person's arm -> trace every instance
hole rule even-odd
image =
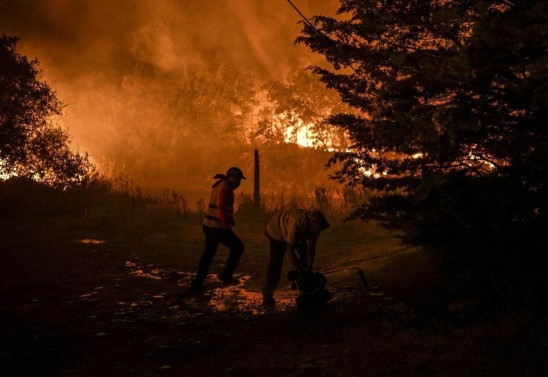
[[[231,228],[233,225],[233,218],[231,213],[227,213],[227,208],[232,208],[234,195],[231,189],[223,188],[219,194],[218,212],[218,216],[220,220],[223,227],[226,228]]]
[[[307,239],[307,266],[309,271],[313,271],[313,265],[315,257],[316,251],[316,242],[318,238],[319,234],[311,234]]]
[[[300,260],[297,255],[294,244],[288,243],[287,242],[287,246],[286,253],[289,254],[289,255],[291,262],[295,269],[299,271],[303,271],[307,268],[304,265],[303,261]]]

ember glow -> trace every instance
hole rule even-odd
[[[312,125],[307,125],[302,127],[294,127],[292,126],[288,127],[285,133],[285,138],[286,142],[293,142],[299,145],[306,147],[314,147],[314,138],[312,137],[310,129]]]
[[[1,173],[0,174],[0,180],[6,180],[10,178],[11,174]],[[0,160],[0,167],[2,167],[6,164],[5,163],[1,158]],[[2,170],[3,172],[3,169]]]

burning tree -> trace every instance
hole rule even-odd
[[[548,6],[545,1],[465,0],[392,0],[341,0],[337,18],[317,16],[306,22],[298,41],[325,56],[332,69],[315,66],[311,68],[327,86],[338,91],[343,101],[360,111],[359,115],[342,113],[329,117],[328,122],[347,131],[353,142],[352,152],[336,154],[331,163],[341,163],[335,178],[342,182],[378,189],[380,194],[361,206],[354,215],[363,219],[374,219],[391,228],[402,230],[407,242],[441,248],[453,267],[477,271],[480,277],[495,276],[494,282],[498,292],[506,298],[519,291],[521,299],[545,286],[538,263],[545,260],[547,195],[548,138],[545,120],[547,105],[547,33]]]
[[[25,177],[57,186],[66,186],[80,183],[90,174],[92,167],[86,155],[81,155],[72,151],[69,145],[69,137],[65,131],[53,123],[52,118],[61,114],[62,105],[47,83],[40,81],[41,74],[37,60],[29,61],[26,57],[19,54],[16,49],[18,38],[0,34],[0,175]]]
[[[266,96],[265,116],[257,122],[259,126],[251,138],[267,140],[271,142],[286,143],[295,143],[322,150],[345,150],[347,146],[347,140],[344,130],[325,123],[324,120],[328,115],[344,111],[353,111],[348,106],[341,102],[336,91],[328,89],[310,73],[299,69],[289,73],[286,82],[276,81],[269,82],[263,86]]]

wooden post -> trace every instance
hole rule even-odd
[[[260,207],[260,172],[259,153],[257,149],[255,149],[254,154],[254,205],[258,210]]]

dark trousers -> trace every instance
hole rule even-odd
[[[271,298],[274,292],[278,287],[283,266],[283,261],[287,248],[287,243],[269,238],[270,242],[270,256],[265,282],[262,293],[264,297]],[[296,251],[299,258],[306,258],[306,254],[307,248],[305,244],[296,246]]]
[[[203,230],[205,237],[205,244],[204,251],[199,262],[197,274],[195,281],[201,283],[206,279],[212,262],[218,248],[219,244],[221,244],[229,248],[230,252],[222,276],[231,277],[236,269],[240,258],[244,250],[244,245],[240,238],[230,229],[213,228],[205,226],[203,226]]]

